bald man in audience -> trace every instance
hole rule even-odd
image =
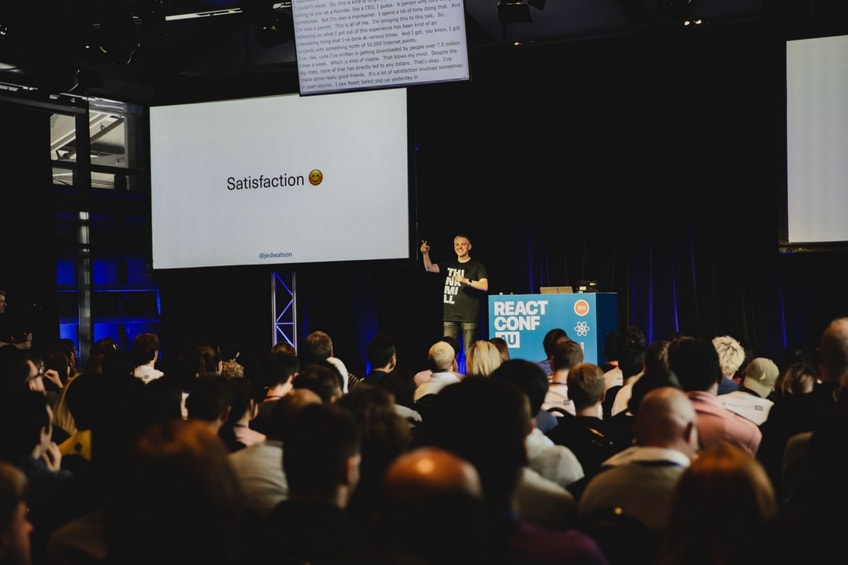
[[[697,417],[691,402],[684,392],[676,387],[660,386],[646,393],[639,406],[634,422],[634,445],[612,456],[604,462],[599,473],[590,479],[578,502],[578,518],[584,530],[594,537],[613,565],[654,565],[668,521],[678,480],[695,455],[698,446]]]
[[[578,514],[582,517],[604,509],[616,509],[638,520],[651,529],[659,532],[665,528],[674,489],[678,478],[694,456],[698,445],[696,414],[691,402],[684,392],[676,388],[663,386],[649,391],[641,402],[634,423],[634,445],[612,456],[603,463],[601,471],[590,480],[578,502]]]
[[[393,552],[425,558],[427,562],[453,564],[480,562],[483,555],[483,490],[477,470],[471,463],[442,448],[421,447],[400,456],[387,468],[381,506],[375,525],[375,539],[378,546]],[[432,535],[424,534],[435,526],[439,529]]]

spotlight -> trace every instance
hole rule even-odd
[[[109,63],[116,64],[128,64],[140,45],[134,17],[129,7],[120,3],[114,2],[103,4],[99,20],[93,25],[91,42],[86,47],[97,56]]]
[[[293,35],[293,22],[286,22],[274,8],[274,3],[268,0],[241,0],[240,5],[241,10],[252,24],[257,42],[263,47],[268,48],[287,42]]]
[[[498,5],[498,15],[500,23],[508,23],[531,22],[530,8],[527,0],[499,0]]]

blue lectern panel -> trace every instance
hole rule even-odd
[[[585,361],[600,364],[604,340],[608,332],[617,330],[617,295],[613,293],[579,293],[567,294],[488,295],[489,332],[491,337],[503,337],[509,346],[511,358],[519,358],[534,361],[540,361],[546,358],[542,342],[545,334],[550,330],[558,327],[564,329],[570,338],[580,343],[583,348]]]

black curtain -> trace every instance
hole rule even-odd
[[[51,344],[58,339],[57,289],[56,282],[56,241],[53,212],[50,155],[50,113],[43,110],[18,107],[0,100],[0,120],[5,141],[0,156],[0,169],[3,180],[0,186],[0,241],[2,245],[2,258],[0,262],[0,288],[8,292],[8,314],[14,316],[33,332],[34,345]]]
[[[746,345],[750,353],[781,361],[788,348],[800,345],[812,349],[830,317],[848,313],[848,302],[835,275],[847,252],[780,254],[777,235],[784,206],[785,163],[783,42],[762,29],[675,30],[664,34],[472,53],[472,81],[428,86],[410,91],[417,188],[417,239],[428,239],[434,260],[451,257],[453,235],[463,232],[473,239],[472,255],[484,260],[490,272],[490,293],[535,293],[543,285],[575,284],[582,279],[598,280],[599,290],[619,293],[619,323],[640,325],[651,341],[680,332],[707,338],[729,333]],[[415,265],[349,265],[338,271],[307,270],[298,276],[304,333],[319,326],[336,336],[337,350],[355,370],[364,370],[364,343],[377,331],[393,333],[401,343],[400,361],[422,366],[427,348],[441,333],[440,277],[425,273],[419,259]]]

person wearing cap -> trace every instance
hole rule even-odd
[[[739,390],[717,396],[723,407],[744,417],[759,425],[763,424],[767,419],[774,402],[769,398],[774,390],[775,383],[779,374],[779,370],[775,363],[766,357],[758,357],[751,360],[744,368]]]

